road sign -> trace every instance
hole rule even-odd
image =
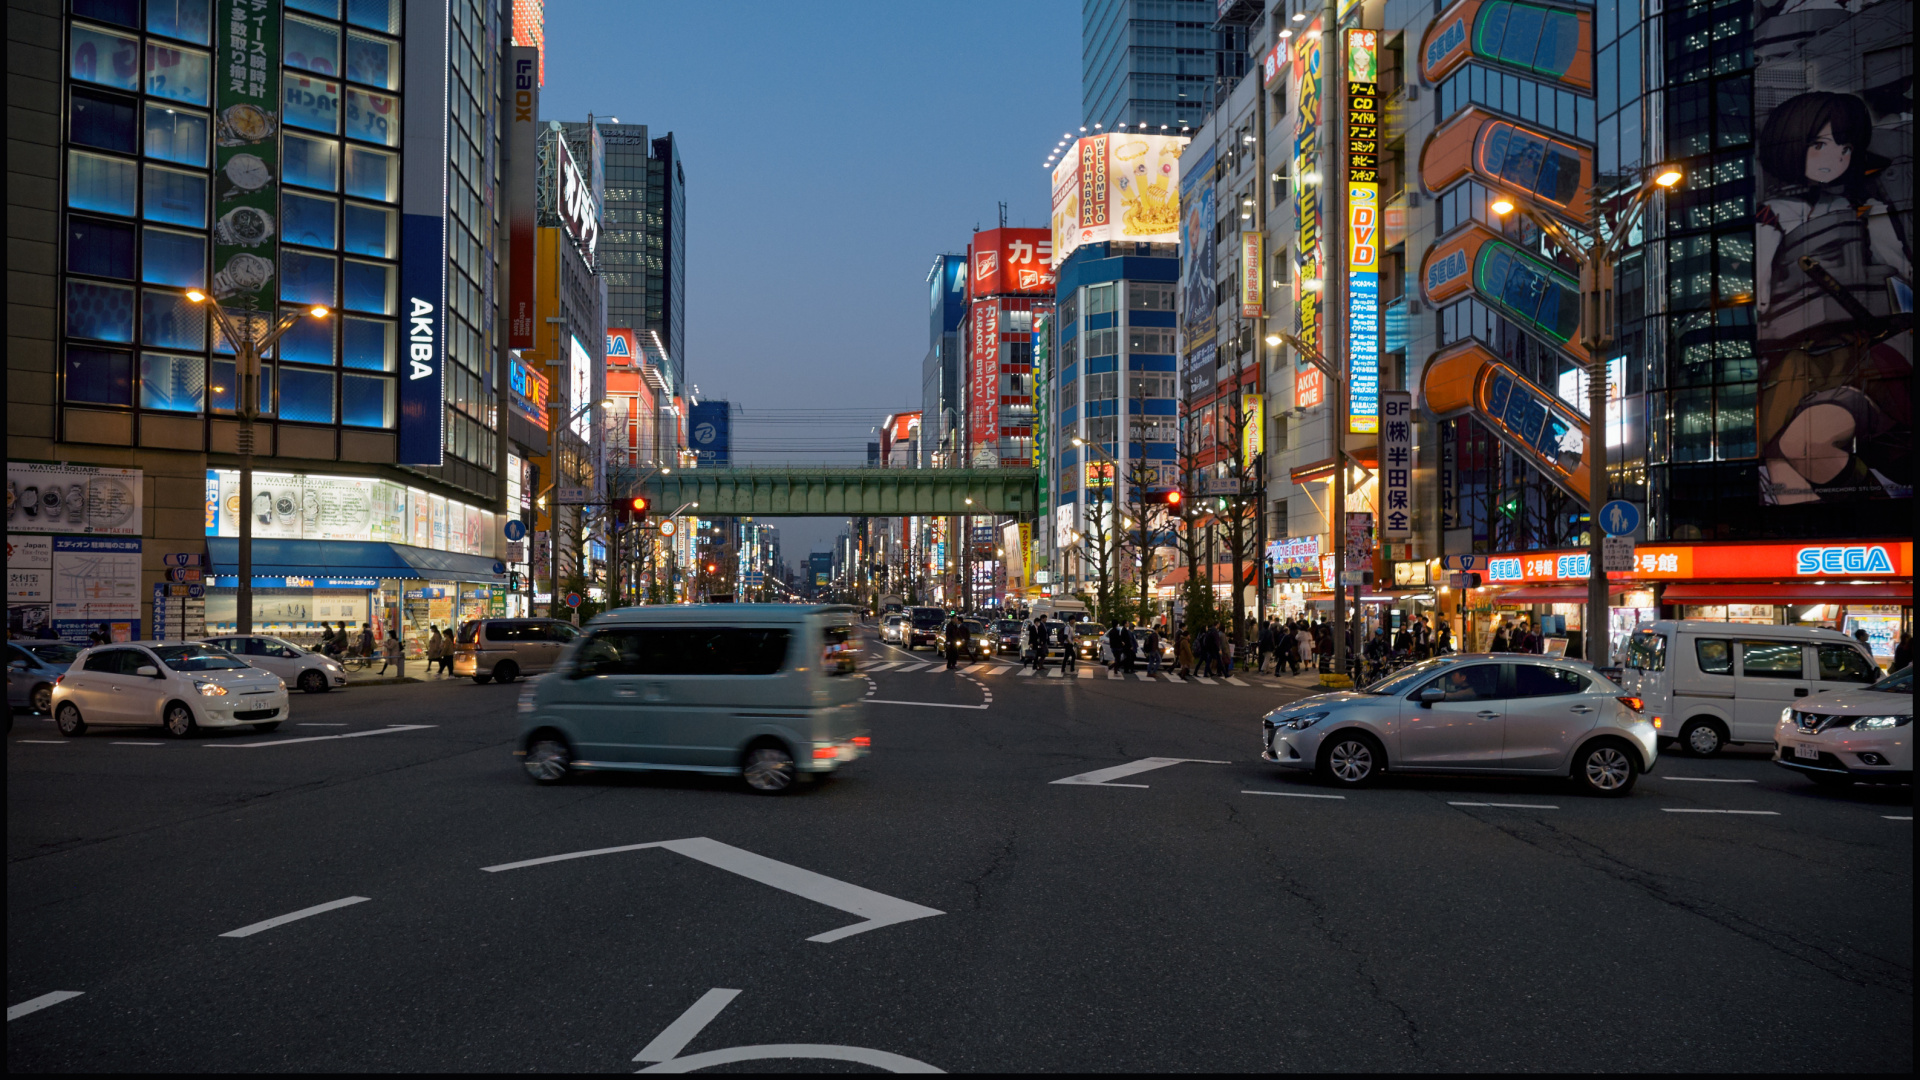
[[[1603,571],[1608,573],[1617,572],[1630,572],[1636,569],[1635,542],[1631,536],[1607,536],[1602,539]],[[1610,505],[1629,505],[1622,502]]]
[[[205,594],[205,586],[202,584],[190,584],[186,587],[188,598],[203,598]]]
[[[586,504],[589,499],[589,488],[582,486],[562,486],[556,488],[556,501],[562,505],[579,505]]]
[[[511,542],[519,542],[525,539],[527,532],[525,521],[517,518],[510,518],[505,521],[503,528],[505,538]]]
[[[1606,535],[1610,537],[1620,537],[1629,536],[1639,528],[1641,515],[1638,507],[1633,503],[1623,500],[1614,500],[1605,504],[1601,512],[1601,524]]]
[[[503,574],[507,572],[507,567],[505,562],[500,560],[495,560],[492,564],[492,571],[496,574]]]
[[[506,553],[506,561],[510,563],[521,563],[526,562],[526,544],[522,541],[508,542]]]
[[[660,534],[664,537],[672,537],[677,531],[674,521],[670,519],[661,520],[659,527]]]
[[[570,608],[577,609],[581,603],[581,598],[579,594],[570,592],[565,598],[565,604]]]
[[[170,582],[193,583],[201,582],[203,575],[203,570],[198,566],[171,567],[167,572],[167,577]]]
[[[194,567],[205,566],[205,553],[171,553],[163,556],[163,565],[169,567]]]

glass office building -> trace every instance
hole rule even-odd
[[[1110,130],[1118,124],[1198,128],[1211,109],[1220,53],[1215,29],[1216,5],[1208,0],[1083,0],[1082,57],[1083,124],[1091,129],[1097,123]]]
[[[599,186],[603,192],[603,229],[598,246],[598,263],[607,287],[607,326],[634,329],[652,357],[650,330],[666,351],[666,389],[679,394],[684,386],[685,178],[673,134],[652,138],[646,125],[622,124],[616,121],[597,121],[601,145]],[[584,125],[568,125],[571,140]]]

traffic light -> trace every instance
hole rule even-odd
[[[1498,505],[1497,510],[1503,517],[1514,518],[1520,513],[1521,507],[1520,499],[1516,496],[1508,499]]]
[[[649,502],[645,496],[634,496],[626,500],[615,504],[613,509],[616,529],[635,524],[644,524],[648,512]]]
[[[628,502],[631,520],[635,522],[644,522],[648,514],[650,503],[646,496],[633,496]]]
[[[1171,489],[1146,492],[1144,498],[1147,503],[1164,505],[1171,510],[1179,510],[1183,497],[1178,490]]]

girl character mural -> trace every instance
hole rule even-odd
[[[1775,505],[1911,496],[1911,250],[1882,184],[1889,159],[1869,149],[1874,127],[1867,105],[1858,95],[1817,90],[1793,96],[1771,111],[1762,130],[1757,154],[1773,195],[1756,212],[1756,301],[1762,369],[1757,419],[1763,503]]]

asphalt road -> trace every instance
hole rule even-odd
[[[518,688],[453,681],[295,697],[292,723],[271,736],[212,734],[181,742],[125,729],[62,741],[48,722],[18,717],[8,740],[8,1070],[636,1070],[654,1060],[746,1070],[931,1066],[948,1071],[1561,1070],[1913,1071],[1911,789],[1823,791],[1749,753],[1706,761],[1668,756],[1628,799],[1591,800],[1553,782],[1396,778],[1346,797],[1258,762],[1258,717],[1301,689],[996,675],[934,668],[873,673],[873,754],[831,781],[767,799],[734,782],[666,775],[602,775],[536,788],[511,757]],[[1190,759],[1096,784],[1053,782],[1154,757]],[[697,838],[706,840],[499,869],[548,856]],[[223,936],[290,913],[351,901],[242,936]],[[899,920],[829,941],[809,941],[870,918]],[[59,990],[80,995],[13,1015]]]

